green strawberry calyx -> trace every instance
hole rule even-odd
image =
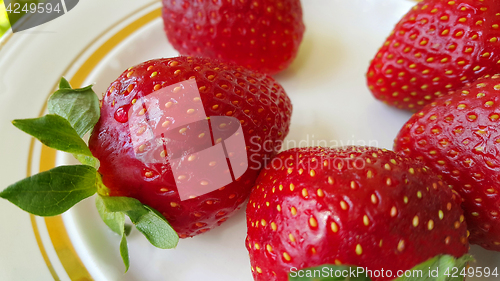
[[[301,269],[293,268],[290,271],[288,281],[371,281],[373,277],[382,278],[380,277],[392,278],[396,281],[454,281],[463,281],[469,273],[467,270],[468,263],[473,260],[472,256],[467,254],[459,258],[448,255],[439,255],[424,262],[416,266],[409,270],[389,271],[379,270],[371,270],[366,268],[344,265],[324,265],[312,268]]]
[[[59,84],[59,90],[52,94],[48,101],[48,114],[39,118],[31,119],[13,120],[13,125],[37,139],[45,145],[54,149],[73,154],[83,165],[76,165],[60,166],[44,172],[28,177],[9,186],[0,193],[0,197],[8,200],[23,210],[38,216],[54,216],[62,214],[79,202],[97,193],[96,200],[96,205],[99,215],[107,226],[114,232],[121,236],[120,252],[127,272],[129,268],[129,258],[127,242],[126,238],[131,230],[131,226],[125,223],[127,216],[140,232],[155,246],[162,249],[171,249],[176,247],[179,240],[178,235],[165,218],[159,212],[135,199],[126,197],[110,197],[108,188],[104,184],[98,171],[99,160],[93,156],[83,138],[93,128],[100,118],[100,109],[98,97],[90,86],[79,89],[72,89],[67,80],[62,78]]]

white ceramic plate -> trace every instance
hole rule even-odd
[[[74,87],[95,83],[94,89],[100,94],[126,68],[151,58],[168,57],[178,55],[164,37],[160,13],[161,4],[157,1],[111,0],[104,1],[86,0],[64,16],[36,28],[12,35],[8,33],[0,42],[0,150],[1,156],[0,189],[26,176],[58,165],[72,163],[71,157],[43,147],[10,125],[11,119],[41,116],[44,111],[45,102],[61,76],[67,77]],[[304,18],[307,29],[299,55],[291,68],[276,76],[291,97],[294,107],[291,132],[284,147],[324,145],[328,146],[354,144],[391,148],[393,139],[410,114],[387,107],[373,99],[365,84],[365,74],[369,61],[397,21],[415,3],[407,0],[308,0],[303,2]],[[119,239],[101,223],[91,197],[63,215],[53,218],[37,218],[24,213],[6,201],[0,201],[0,280],[97,280],[101,281],[122,280],[165,280],[182,281],[187,280],[252,281],[247,251],[244,246],[246,230],[243,210],[224,225],[204,235],[181,241],[176,250],[157,250],[135,231],[129,239],[131,270],[125,275],[118,249]],[[500,265],[500,254],[472,247],[478,266],[494,268]],[[491,278],[469,278],[468,280],[498,280]]]

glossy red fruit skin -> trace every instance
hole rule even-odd
[[[441,97],[431,104],[426,106],[409,120],[399,133],[395,141],[394,149],[408,157],[419,159],[442,176],[443,180],[461,194],[464,200],[463,205],[470,234],[469,240],[473,244],[478,244],[487,249],[500,251],[500,220],[499,215],[500,209],[500,118],[500,75],[494,75],[493,78],[480,79],[471,85],[448,96]]]
[[[214,58],[234,63],[263,73],[274,74],[287,68],[296,57],[305,29],[302,19],[302,8],[299,0],[257,0],[231,1],[163,0],[163,11],[164,27],[169,41],[181,54]]]
[[[459,258],[468,251],[466,227],[460,205],[460,196],[444,185],[437,176],[417,161],[405,159],[393,152],[374,148],[349,147],[342,149],[314,148],[294,149],[279,153],[260,174],[247,206],[247,222],[248,232],[246,244],[250,254],[253,276],[256,281],[285,281],[292,266],[298,269],[330,264],[342,264],[359,266],[374,270],[403,270],[409,269],[426,260],[440,254],[448,254]],[[390,280],[393,278],[373,278],[373,280]],[[287,164],[284,169],[280,169],[281,163]],[[440,220],[440,210],[444,213]]]
[[[500,18],[495,14],[500,13],[500,1],[484,1],[462,0],[451,1],[445,0],[427,0],[419,3],[402,18],[372,61],[367,73],[367,82],[374,96],[385,103],[403,109],[414,111],[419,110],[425,105],[431,102],[438,96],[446,93],[451,90],[456,90],[486,74],[494,75],[500,67],[500,52],[497,51],[500,46]]]
[[[270,147],[278,147],[288,132],[292,108],[290,100],[283,89],[273,78],[233,65],[221,63],[217,60],[185,57],[152,60],[130,68],[111,84],[102,101],[101,116],[90,137],[89,146],[94,156],[100,160],[100,169],[104,184],[109,188],[111,196],[122,196],[133,197],[154,208],[165,216],[181,238],[190,237],[210,230],[223,222],[246,201],[259,171],[258,164],[264,162],[263,157],[271,157],[277,153]],[[199,197],[180,202],[170,164],[146,164],[136,159],[130,134],[128,122],[118,122],[114,116],[117,109],[130,105],[133,101],[153,93],[157,89],[195,77],[207,116],[231,116],[240,120],[247,147],[247,156],[254,156],[249,162],[249,169],[236,181],[220,189]],[[262,149],[264,141],[268,143],[267,150]],[[175,117],[177,113],[173,111],[168,114]]]

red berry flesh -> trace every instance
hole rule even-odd
[[[368,70],[368,85],[375,97],[389,105],[408,110],[415,111],[419,110],[425,105],[430,103],[437,97],[446,93],[451,90],[456,90],[486,74],[496,74],[500,66],[500,52],[496,51],[500,48],[500,22],[497,17],[500,12],[500,1],[490,1],[460,0],[453,1],[434,0],[426,0],[420,2],[402,18],[376,55]]]
[[[395,275],[398,270],[407,270],[437,255],[446,254],[461,258],[468,250],[466,226],[460,205],[461,197],[449,188],[434,174],[417,161],[403,158],[394,152],[373,148],[349,147],[342,149],[314,148],[294,149],[279,153],[261,173],[251,194],[247,210],[247,221],[248,233],[246,243],[250,254],[253,276],[256,281],[286,281],[291,268],[302,269],[328,264],[341,264],[364,267],[373,270],[391,270]],[[394,278],[373,278],[374,281],[395,279]]]
[[[443,180],[464,197],[463,206],[470,233],[469,239],[472,244],[478,244],[487,249],[500,251],[500,125],[500,74],[492,77],[478,80],[473,84],[446,96],[440,98],[425,107],[411,118],[401,130],[395,141],[395,150],[409,157],[421,160],[439,174]]]
[[[165,30],[169,41],[182,55],[189,55],[207,57],[234,63],[263,73],[274,74],[287,68],[296,57],[305,29],[302,19],[302,8],[299,0],[276,0],[229,1],[163,0],[163,17]]]

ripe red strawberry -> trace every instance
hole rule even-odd
[[[312,148],[290,150],[279,154],[261,173],[251,194],[247,210],[248,235],[246,242],[249,251],[254,279],[258,281],[285,281],[291,268],[301,269],[327,264],[342,264],[366,267],[372,270],[392,270],[393,274],[398,270],[407,270],[437,255],[446,254],[461,258],[468,250],[466,227],[460,206],[461,198],[439,180],[437,176],[417,161],[404,158],[391,151],[372,148],[349,147],[342,149]],[[374,278],[373,280],[389,280],[394,278]]]
[[[183,55],[189,55],[213,58],[235,63],[260,72],[272,74],[279,72],[287,68],[296,57],[305,29],[302,19],[302,8],[299,0],[257,0],[223,1],[173,0],[163,0],[163,15],[165,30],[168,38],[172,45]]]
[[[133,197],[163,214],[182,239],[205,232],[222,223],[246,200],[257,176],[264,157],[272,157],[276,152],[268,148],[278,146],[288,133],[292,107],[289,99],[282,87],[271,77],[229,64],[210,59],[180,57],[176,58],[152,60],[128,69],[111,85],[102,100],[101,117],[94,129],[88,145],[94,156],[100,160],[100,172],[111,196],[120,196]],[[208,194],[181,202],[176,185],[182,179],[173,177],[171,165],[164,163],[146,163],[137,159],[130,130],[132,126],[128,119],[128,111],[132,110],[132,105],[142,98],[154,93],[167,86],[195,78],[201,97],[202,106],[207,116],[232,116],[242,125],[247,150],[252,152],[249,168],[239,179]],[[172,101],[167,103],[160,102],[161,113],[149,113],[159,117],[154,121],[164,127],[168,125],[174,126],[195,110],[176,105],[178,101],[174,93],[164,93],[161,98]],[[179,136],[171,138],[170,149],[184,150],[187,141],[193,142],[189,135],[177,130],[173,132]],[[200,134],[195,125],[189,125],[183,130],[193,130],[197,146],[204,139],[210,140],[210,133]],[[141,155],[152,155],[159,158],[163,150],[159,150],[154,146],[140,147]],[[197,181],[195,170],[186,173],[187,178]],[[270,143],[265,151],[260,144]],[[168,155],[167,159],[171,162],[173,155]],[[201,101],[195,98],[193,105]]]
[[[430,103],[438,96],[446,93],[450,90],[456,90],[486,74],[494,75],[500,67],[500,52],[496,51],[500,48],[500,2],[496,1],[453,0],[426,0],[417,4],[397,25],[371,63],[367,73],[369,87],[376,98],[392,106],[413,111],[421,109],[424,105]]]
[[[418,113],[413,116],[401,130],[395,141],[395,149],[408,157],[419,159],[441,175],[444,181],[461,194],[464,200],[463,205],[470,234],[470,243],[478,244],[487,249],[500,251],[500,196],[500,162],[499,158],[500,148],[500,75],[477,80],[471,85],[448,96],[441,97],[425,107]]]

